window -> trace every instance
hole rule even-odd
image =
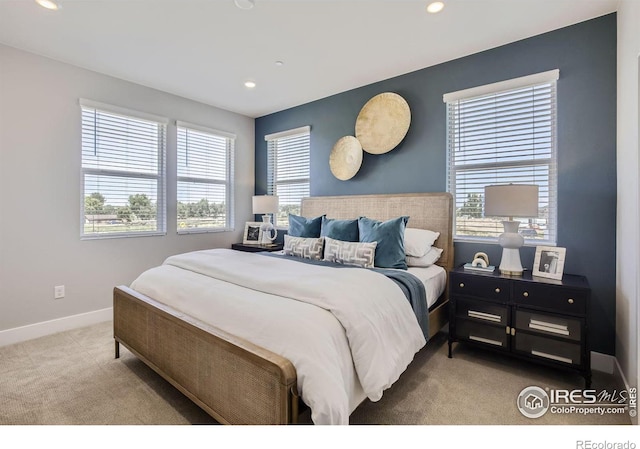
[[[555,244],[557,223],[556,140],[556,81],[559,75],[556,70],[443,95],[447,105],[448,149],[448,188],[454,197],[455,205],[455,240],[479,240],[498,237],[504,229],[500,218],[483,216],[484,186],[494,184],[537,184],[539,188],[539,217],[531,219],[521,219],[520,232],[528,242],[535,244],[542,243]]]
[[[165,200],[165,161],[166,119],[80,99],[82,119],[82,147],[81,238],[121,237],[164,234],[166,229]]]
[[[300,215],[301,200],[310,195],[310,127],[307,126],[291,130],[265,136],[268,143],[268,181],[267,194],[279,196],[279,208],[275,223],[278,227],[288,227],[288,217],[290,213]]]
[[[231,230],[233,226],[233,159],[235,135],[177,121],[177,225],[178,233],[182,233]]]

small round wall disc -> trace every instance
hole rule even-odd
[[[352,178],[358,171],[362,163],[363,157],[362,147],[358,139],[352,136],[346,136],[339,139],[334,146],[331,152],[329,162],[331,171],[335,177],[341,180],[347,180]]]

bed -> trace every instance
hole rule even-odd
[[[184,298],[190,296],[189,287],[182,290],[149,290],[146,295],[127,286],[119,286],[114,289],[114,332],[116,357],[119,357],[120,343],[218,421],[229,424],[285,424],[297,422],[299,401],[298,388],[304,380],[304,374],[297,373],[291,359],[254,342],[260,339],[238,333],[225,331],[203,319],[200,313],[174,304],[184,304]],[[323,215],[337,219],[346,219],[364,216],[378,220],[386,220],[404,215],[410,217],[408,227],[431,230],[440,233],[435,245],[443,250],[437,264],[445,270],[445,278],[453,264],[452,223],[452,198],[447,192],[386,195],[361,195],[337,197],[315,197],[303,199],[301,215],[311,217]],[[447,288],[429,308],[428,319],[429,337],[439,331],[447,321]],[[354,387],[354,392],[349,398],[349,412],[367,396]],[[250,288],[238,287],[234,282],[225,283],[225,291],[238,291],[246,301]],[[177,303],[168,300],[173,296],[182,296],[183,302]],[[266,257],[242,253],[239,257]],[[255,296],[266,296],[261,292],[254,292]],[[200,282],[199,278],[194,278],[193,283]]]

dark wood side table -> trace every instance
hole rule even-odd
[[[270,252],[279,251],[283,249],[283,244],[279,243],[268,245],[254,244],[232,243],[232,249],[235,250],[247,252],[263,252],[265,251]]]
[[[497,269],[492,274],[467,271],[461,266],[450,272],[450,303],[449,357],[452,357],[452,343],[459,341],[480,347],[488,348],[530,361],[555,367],[577,371],[585,378],[586,388],[590,388],[591,380],[590,353],[588,343],[588,319],[590,288],[584,276],[564,275],[562,280],[554,280],[532,276],[530,272],[526,272],[520,277],[501,275]]]

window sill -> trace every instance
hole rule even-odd
[[[466,243],[487,244],[500,245],[496,238],[468,237],[454,237],[453,239],[454,243]],[[544,240],[525,239],[523,246],[527,247],[546,246],[557,246],[557,242],[553,242]]]
[[[123,238],[146,237],[152,237],[165,236],[167,232],[161,231],[154,231],[156,232],[132,233],[113,233],[105,234],[85,235],[81,235],[80,240],[95,240],[112,239]]]
[[[216,233],[231,232],[235,230],[232,228],[211,228],[207,229],[203,228],[195,228],[197,229],[192,229],[178,230],[177,233],[179,235],[199,234]]]

